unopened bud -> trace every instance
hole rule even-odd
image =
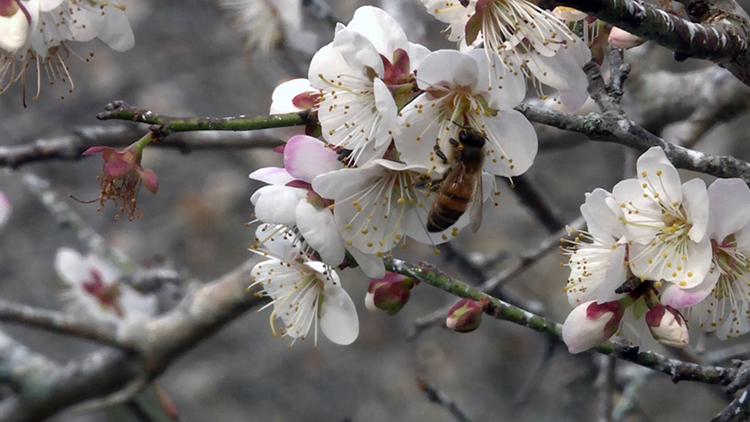
[[[582,304],[573,309],[564,322],[562,332],[563,339],[570,353],[575,354],[583,352],[608,340],[618,330],[624,311],[624,307],[616,301],[599,304],[595,301],[590,301]]]
[[[489,304],[488,299],[482,299],[478,302],[468,298],[464,298],[453,306],[448,313],[445,325],[449,328],[459,332],[471,332],[478,328],[481,322],[481,318],[482,314]]]
[[[365,299],[365,305],[368,310],[373,311],[381,310],[385,311],[390,315],[396,315],[406,304],[410,297],[410,290],[418,283],[417,279],[390,272],[386,272],[385,278],[379,279],[375,279],[371,281]]]
[[[29,13],[21,3],[16,0],[0,0],[0,49],[10,53],[14,53],[24,45],[28,38],[30,28],[31,20]]]
[[[628,32],[616,27],[613,27],[610,32],[608,42],[611,46],[625,49],[629,49],[643,44],[645,40]]]
[[[658,304],[646,313],[645,319],[648,326],[654,339],[668,346],[675,347],[685,347],[689,342],[689,336],[687,324],[680,312],[670,306],[666,306]]]

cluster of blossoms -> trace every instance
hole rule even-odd
[[[119,5],[116,0],[0,0],[0,93],[17,80],[21,80],[25,87],[27,69],[34,69],[37,88],[34,100],[39,95],[43,73],[53,83],[58,80],[69,85],[72,93],[73,82],[65,61],[71,54],[78,57],[69,47],[68,42],[85,42],[98,38],[115,51],[126,51],[134,46],[134,36],[124,13],[124,6]]]
[[[587,99],[586,78],[581,68],[591,57],[586,45],[555,17],[525,0],[501,1],[437,2],[424,0],[429,12],[451,25],[451,39],[461,42],[461,50],[432,51],[409,41],[400,25],[384,11],[373,7],[358,8],[348,25],[338,24],[333,41],[319,50],[312,58],[307,78],[282,83],[273,94],[272,115],[313,109],[320,124],[293,135],[279,151],[283,156],[284,167],[261,168],[249,177],[268,184],[253,193],[254,216],[261,224],[253,248],[272,258],[257,265],[254,275],[262,295],[272,297],[272,322],[280,317],[285,326],[274,333],[294,338],[303,337],[320,321],[324,334],[336,343],[347,344],[356,338],[356,325],[342,317],[357,321],[348,296],[342,291],[334,268],[358,267],[373,280],[366,301],[369,308],[379,308],[394,314],[404,305],[416,280],[386,273],[383,259],[391,256],[392,250],[410,239],[434,246],[454,238],[467,224],[477,231],[484,201],[497,194],[494,176],[511,177],[523,174],[532,164],[537,151],[537,136],[527,118],[513,109],[526,97],[528,77],[540,94],[542,83],[559,90],[562,102],[575,109]],[[478,150],[471,198],[448,198],[464,204],[463,211],[452,216],[446,229],[434,232],[426,229],[439,187],[456,167],[469,165],[460,161],[467,132],[483,138]],[[275,249],[283,242],[293,245],[293,252]],[[332,334],[332,325],[341,326],[346,335]]]
[[[688,344],[688,321],[708,331],[715,331],[719,339],[728,339],[747,333],[750,328],[750,224],[750,189],[742,179],[718,179],[707,188],[703,180],[695,179],[683,183],[661,148],[653,147],[642,155],[637,162],[638,179],[627,179],[617,184],[611,193],[599,188],[588,194],[581,210],[589,229],[580,233],[563,251],[567,256],[571,273],[565,288],[570,304],[575,307],[564,323],[563,338],[571,353],[578,353],[593,347],[615,335],[623,335],[623,329],[632,330],[637,337],[640,327],[648,327],[653,338],[669,346],[680,347]]]

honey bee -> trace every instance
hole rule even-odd
[[[458,141],[451,138],[450,142],[454,149],[454,157],[455,163],[444,178],[428,214],[426,227],[428,232],[440,232],[452,226],[469,208],[473,231],[477,232],[481,224],[483,199],[482,188],[482,171],[485,154],[483,148],[487,139],[481,132],[463,126],[459,132]],[[445,160],[445,156],[438,149],[438,155]]]

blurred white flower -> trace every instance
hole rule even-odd
[[[329,267],[318,261],[310,261],[306,255],[296,253],[292,238],[280,232],[274,239],[264,243],[264,247],[255,252],[271,258],[256,265],[252,271],[253,282],[248,289],[259,287],[263,290],[256,295],[270,298],[271,302],[262,307],[260,311],[270,307],[274,308],[270,316],[272,333],[276,336],[288,336],[294,339],[292,344],[299,338],[304,339],[313,328],[314,345],[317,345],[318,325],[325,336],[336,344],[347,345],[355,341],[359,332],[359,326],[356,308],[351,298],[341,285],[338,275]],[[283,325],[277,329],[275,324],[280,319]]]
[[[0,80],[5,80],[4,85],[0,85],[0,93],[13,83],[21,79],[25,89],[27,68],[35,69],[37,87],[36,94],[31,98],[36,99],[40,93],[42,74],[46,74],[50,84],[59,81],[70,86],[69,91],[73,91],[74,86],[65,61],[71,55],[86,61],[90,60],[73,53],[67,42],[85,42],[98,38],[115,51],[126,51],[134,46],[134,37],[124,12],[124,6],[119,5],[116,0],[105,1],[93,0],[84,1],[76,0],[18,0],[17,5],[21,8],[29,23],[27,37],[22,37],[18,33],[14,42],[5,42],[0,60]],[[17,23],[16,33],[24,26]]]
[[[411,99],[411,94],[416,88],[413,83],[414,71],[428,51],[422,46],[408,42],[406,35],[397,22],[381,9],[365,6],[356,10],[350,23],[346,26],[339,24],[333,42],[325,46],[315,54],[310,65],[308,78],[312,86],[320,90],[322,96],[318,111],[318,116],[324,138],[332,145],[352,151],[348,165],[362,165],[373,159],[382,158],[391,141],[393,134],[398,130],[397,117],[399,104]]]
[[[93,254],[83,256],[73,249],[67,248],[60,248],[57,253],[55,259],[55,268],[59,276],[67,285],[64,295],[72,311],[80,313],[84,316],[102,321],[120,324],[142,322],[156,315],[158,304],[156,297],[142,295],[129,286],[119,281],[122,275],[112,264]]]
[[[232,11],[237,29],[247,36],[247,48],[266,54],[282,42],[299,51],[309,54],[314,53],[317,47],[317,34],[302,30],[303,20],[301,0],[221,0],[221,6]]]

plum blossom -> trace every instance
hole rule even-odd
[[[525,0],[472,0],[450,1],[422,0],[430,14],[450,25],[449,39],[459,41],[461,49],[465,51],[481,44],[487,57],[487,70],[493,83],[507,84],[509,79],[523,81],[525,77],[531,78],[538,94],[544,98],[542,83],[558,90],[562,104],[574,111],[587,100],[587,80],[581,67],[592,57],[586,45],[563,23],[550,13]]]
[[[381,9],[365,6],[356,10],[350,23],[346,26],[338,24],[333,42],[325,46],[315,54],[310,65],[308,77],[312,86],[320,90],[321,96],[318,112],[323,138],[333,146],[351,150],[348,165],[363,165],[370,160],[383,157],[393,135],[398,130],[397,117],[399,106],[412,98],[415,88],[413,81],[415,70],[429,51],[422,46],[408,42],[406,35],[397,22]]]
[[[317,47],[317,34],[302,29],[303,21],[301,0],[221,0],[221,6],[232,12],[236,28],[248,37],[246,44],[248,49],[257,50],[264,54],[268,54],[272,48],[283,42],[299,51],[312,54]]]
[[[595,189],[592,193],[587,193],[585,202],[580,208],[588,227],[588,231],[581,231],[563,252],[568,258],[567,265],[571,270],[565,289],[571,306],[576,306],[595,299],[599,304],[621,298],[614,291],[625,282],[628,277],[627,261],[625,261],[627,246],[624,238],[625,230],[617,215],[606,203],[615,201],[613,194],[601,189]]]
[[[626,234],[629,244],[629,263],[633,274],[644,279],[654,280],[659,288],[662,280],[683,289],[696,287],[703,281],[710,269],[712,257],[710,240],[707,231],[709,220],[709,198],[704,182],[697,178],[682,184],[678,173],[660,147],[652,147],[637,160],[638,179],[627,179],[617,184],[612,191],[617,201],[610,204],[613,209],[620,208],[622,213],[621,221],[625,224]]]
[[[317,345],[318,325],[325,336],[336,344],[347,345],[356,340],[359,332],[359,323],[355,306],[351,298],[343,288],[336,272],[321,262],[309,260],[306,255],[294,253],[294,247],[289,237],[282,233],[275,237],[273,241],[266,242],[258,253],[271,258],[256,265],[252,271],[253,282],[248,289],[260,286],[261,290],[257,295],[272,299],[261,310],[273,307],[270,317],[272,333],[276,336],[287,336],[293,338],[292,345],[299,338],[304,339],[313,328],[314,344]],[[281,320],[281,327],[277,328],[275,322]]]
[[[532,164],[537,152],[537,138],[534,129],[522,114],[511,109],[522,100],[525,86],[509,79],[504,86],[493,86],[483,69],[487,67],[487,58],[477,50],[466,54],[449,50],[441,50],[429,54],[418,68],[418,85],[424,92],[401,111],[399,120],[403,129],[394,137],[401,161],[411,164],[424,166],[441,173],[445,171],[446,165],[434,152],[435,145],[447,155],[452,156],[449,139],[458,139],[458,134],[462,127],[471,128],[486,136],[484,170],[494,175],[510,177],[523,174]]]
[[[323,262],[329,265],[339,265],[344,260],[345,254],[344,243],[339,235],[328,202],[311,185],[316,176],[340,169],[344,166],[338,159],[338,154],[317,139],[302,134],[289,139],[283,150],[284,168],[271,167],[258,169],[249,175],[251,179],[257,180],[270,184],[259,189],[252,195],[251,200],[255,207],[254,216],[261,222],[281,225],[291,228],[301,236],[309,247],[318,252]]]
[[[17,12],[11,16],[11,22],[6,21],[0,24],[0,31],[5,31],[11,41],[5,41],[5,45],[0,45],[0,79],[6,79],[6,84],[0,87],[1,92],[20,79],[25,83],[27,67],[35,70],[37,89],[34,99],[40,94],[42,74],[46,74],[51,82],[60,81],[68,84],[72,93],[74,86],[65,61],[71,55],[88,61],[72,51],[67,42],[86,42],[98,38],[115,51],[126,51],[134,46],[134,37],[124,12],[125,7],[120,5],[116,0],[105,1],[93,0],[84,2],[76,0],[16,0],[16,5],[28,21],[24,24]],[[23,28],[28,28],[27,34],[23,35]]]
[[[377,159],[360,168],[346,168],[318,176],[312,181],[313,189],[323,197],[334,200],[334,220],[347,246],[364,254],[381,258],[386,257],[392,248],[405,241],[404,236],[408,236],[418,241],[429,244],[443,243],[458,235],[459,230],[469,224],[469,213],[465,213],[453,226],[442,232],[427,233],[425,227],[429,205],[434,194],[428,190],[418,188],[425,167],[413,166],[385,159]],[[386,272],[381,261],[378,266],[365,273],[372,278],[382,278]],[[486,175],[484,198],[489,198],[489,187],[492,181],[490,176]]]
[[[320,100],[320,94],[318,90],[312,87],[308,79],[302,78],[297,78],[282,83],[275,88],[272,97],[272,102],[268,113],[273,115],[299,112],[317,107]],[[317,123],[311,123],[304,127],[302,126],[283,127],[271,129],[274,135],[282,139],[288,139],[296,135],[305,134],[312,135],[320,129]]]
[[[703,281],[693,288],[683,289],[673,285],[667,287],[662,296],[662,302],[678,309],[688,308],[687,313],[689,320],[694,321],[707,331],[715,331],[718,338],[724,340],[747,333],[750,329],[750,216],[747,212],[750,207],[750,189],[742,179],[718,179],[709,186],[708,191],[710,209],[707,236],[710,240],[712,248],[712,261],[711,268]]]
[[[55,268],[59,276],[67,285],[65,296],[72,310],[80,313],[84,316],[106,322],[113,322],[119,324],[127,324],[140,323],[153,317],[157,313],[158,303],[156,297],[142,295],[126,284],[120,282],[122,275],[117,268],[105,260],[96,255],[91,254],[83,256],[73,249],[67,248],[60,248],[57,253],[55,259]]]

